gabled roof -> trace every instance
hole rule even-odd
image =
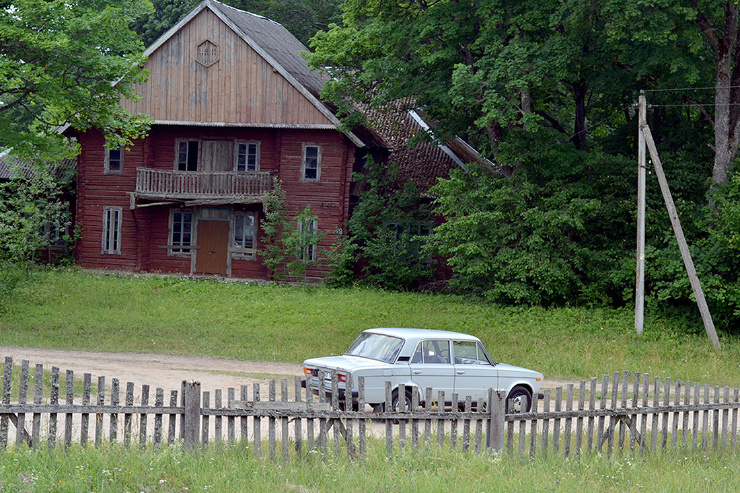
[[[323,85],[328,79],[320,73],[309,68],[301,53],[308,50],[302,43],[280,24],[264,17],[234,8],[213,0],[204,0],[187,15],[145,50],[145,55],[150,56],[177,34],[185,26],[203,11],[208,10],[214,14],[279,74],[316,108],[338,130],[341,124],[330,108],[319,99],[319,93]],[[359,147],[363,147],[364,143],[354,134],[344,131],[345,135]]]

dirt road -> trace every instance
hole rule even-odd
[[[22,360],[28,360],[32,368],[35,364],[42,363],[45,370],[51,370],[52,366],[58,366],[62,372],[73,369],[76,377],[81,378],[84,373],[91,373],[94,383],[98,376],[105,376],[108,384],[112,378],[118,378],[122,385],[130,381],[135,383],[137,387],[147,383],[153,389],[160,387],[166,391],[180,388],[182,380],[200,380],[203,390],[225,389],[232,386],[237,389],[242,385],[251,385],[256,382],[263,383],[273,379],[288,378],[291,388],[294,376],[302,375],[302,367],[297,364],[245,361],[199,356],[188,356],[163,354],[109,353],[0,346],[0,357],[12,356],[14,364],[20,365]]]

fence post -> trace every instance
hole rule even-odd
[[[186,448],[195,448],[199,445],[200,431],[200,422],[201,386],[200,382],[189,380],[185,380],[182,385],[183,389],[184,410],[183,417],[183,435]]]
[[[490,413],[490,417],[487,423],[486,442],[486,448],[495,452],[500,452],[503,450],[504,440],[505,416],[505,408],[504,403],[505,391],[502,389],[497,389],[489,388],[488,403],[488,408]]]

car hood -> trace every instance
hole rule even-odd
[[[386,368],[394,365],[384,362],[360,357],[345,355],[335,356],[315,358],[309,359],[304,361],[303,366],[314,368],[344,370],[349,371],[357,369]]]

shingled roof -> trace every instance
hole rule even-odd
[[[464,168],[466,163],[476,162],[485,166],[493,167],[492,163],[483,157],[469,145],[457,137],[441,143],[435,139],[431,129],[417,111],[409,108],[409,102],[405,100],[389,104],[381,109],[358,108],[365,116],[367,122],[366,129],[372,136],[377,146],[383,147],[389,150],[388,162],[397,164],[399,172],[396,180],[400,183],[408,181],[414,182],[418,190],[424,192],[436,184],[439,178],[448,178],[451,171],[457,168]],[[417,141],[410,147],[413,138]]]
[[[21,178],[29,179],[33,177],[33,164],[11,155],[6,152],[0,153],[0,181],[6,181]],[[50,169],[53,171],[55,178],[60,179],[69,178],[71,173],[74,173],[76,169],[76,161],[71,159],[63,159],[62,161],[52,164]]]

